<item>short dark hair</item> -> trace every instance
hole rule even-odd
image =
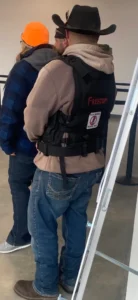
[[[58,27],[60,28],[56,28],[55,37],[56,38],[61,39],[65,39],[66,37],[66,30],[64,28]]]

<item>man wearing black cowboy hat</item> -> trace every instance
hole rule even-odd
[[[62,28],[58,27],[57,29],[56,27],[55,38],[55,47],[59,54],[63,54],[63,53],[65,50],[67,46],[66,32],[64,28]]]
[[[97,45],[99,36],[115,32],[116,26],[112,24],[108,29],[101,30],[101,23],[98,9],[93,7],[76,5],[66,19],[65,24],[58,15],[53,15],[53,20],[57,26],[66,30],[68,46],[62,56],[46,65],[41,72],[33,90],[30,94],[25,112],[25,129],[30,140],[38,143],[39,152],[35,160],[37,168],[32,187],[29,208],[29,230],[32,236],[32,243],[36,264],[36,274],[34,282],[30,281],[19,281],[15,286],[15,292],[22,298],[36,300],[41,299],[54,300],[58,299],[58,284],[69,293],[73,291],[85,247],[86,237],[87,209],[93,185],[101,178],[105,162],[103,147],[106,137],[105,130],[108,126],[108,122],[115,98],[115,90],[114,69],[112,51],[109,46]],[[63,236],[65,244],[61,252],[60,262],[58,266],[58,252],[57,219],[63,215]]]

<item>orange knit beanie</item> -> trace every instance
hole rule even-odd
[[[38,46],[42,44],[48,44],[49,42],[49,32],[47,28],[42,23],[38,22],[32,22],[28,24],[27,24],[24,30],[24,31],[21,36],[22,41],[23,41],[29,46],[34,47]]]

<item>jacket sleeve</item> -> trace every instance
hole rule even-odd
[[[20,63],[15,64],[9,75],[8,79],[6,83],[5,88],[3,100],[0,117],[0,145],[2,149],[5,153],[9,155],[15,152],[15,147],[18,129],[18,124],[20,124],[23,113],[26,104],[26,100],[28,95],[30,91],[28,89],[27,82],[25,78],[26,69],[25,68],[24,62],[20,62]]]
[[[25,128],[26,134],[27,132],[28,138],[32,141],[37,141],[39,138],[43,133],[46,126],[47,126],[49,117],[55,113],[60,107],[60,102],[58,98],[58,94],[56,90],[56,88],[51,75],[46,66],[40,72],[37,80],[28,98],[27,102],[27,106],[24,112]]]

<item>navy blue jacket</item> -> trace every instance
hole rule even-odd
[[[13,153],[21,153],[30,156],[35,156],[36,152],[35,144],[30,142],[24,130],[24,117],[23,113],[26,106],[26,101],[28,96],[32,89],[37,78],[39,72],[44,65],[57,55],[55,51],[50,46],[46,45],[42,45],[28,51],[24,57],[22,57],[21,61],[15,64],[13,68],[10,73],[5,86],[5,90],[3,100],[0,117],[0,145],[2,149],[5,153],[9,155]]]

